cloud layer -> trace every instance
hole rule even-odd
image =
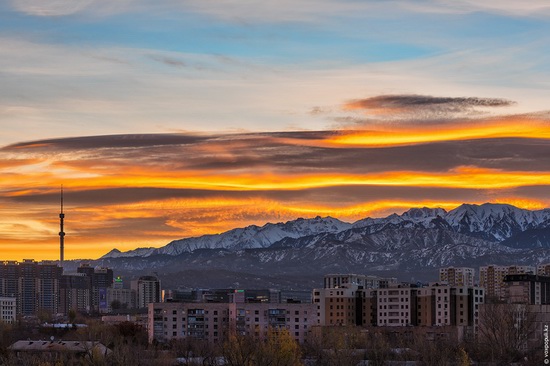
[[[549,120],[511,116],[495,121],[494,117],[477,119],[474,125],[486,132],[469,139],[459,136],[471,128],[472,120],[448,121],[446,135],[435,135],[421,123],[416,126],[415,134],[425,138],[407,142],[411,134],[411,123],[404,129],[394,128],[388,141],[379,147],[378,139],[389,132],[382,130],[340,130],[256,133],[212,134],[150,134],[87,136],[16,143],[0,149],[0,172],[5,179],[1,183],[0,213],[9,219],[0,226],[0,244],[16,257],[16,249],[29,243],[40,243],[55,250],[59,186],[64,184],[67,221],[68,256],[79,257],[91,245],[88,256],[97,257],[112,248],[126,249],[138,246],[162,245],[176,238],[220,232],[234,227],[322,215],[331,215],[347,221],[404,210],[411,206],[436,206],[450,209],[464,202],[506,202],[529,208],[541,208],[549,205],[548,182],[550,178],[550,127]],[[421,98],[419,103],[394,97],[400,106],[457,103],[461,105],[508,105],[508,101],[446,98]],[[527,129],[497,133],[490,126],[509,126],[530,125]],[[360,143],[349,143],[348,139],[360,136]],[[387,97],[380,97],[374,105],[386,103]]]

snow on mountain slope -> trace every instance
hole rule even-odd
[[[268,223],[261,227],[254,225],[243,228],[232,229],[224,233],[176,240],[163,247],[151,251],[146,253],[135,251],[130,251],[123,253],[116,253],[110,252],[101,258],[111,258],[123,256],[148,256],[156,254],[178,255],[185,252],[190,252],[197,249],[208,249],[223,248],[233,250],[237,250],[251,248],[265,248],[286,237],[295,238],[322,233],[331,233],[343,231],[351,227],[351,224],[343,222],[337,219],[330,217],[317,217],[312,219],[306,219],[300,218],[296,220],[276,224]]]
[[[379,233],[376,237],[384,238],[388,234],[387,242],[377,244],[392,247],[401,245],[410,241],[418,243],[431,240],[433,244],[444,245],[451,243],[469,242],[468,237],[491,242],[501,242],[525,231],[550,227],[550,209],[531,211],[504,204],[491,204],[487,203],[482,205],[464,204],[448,212],[441,208],[412,208],[400,215],[393,214],[383,218],[368,218],[357,221],[352,225],[331,217],[307,219],[302,218],[284,223],[268,223],[261,227],[255,225],[235,229],[219,234],[176,240],[161,248],[142,248],[122,253],[115,249],[101,258],[136,257],[146,257],[158,254],[163,254],[173,256],[199,249],[224,249],[232,251],[254,248],[267,248],[274,244],[276,248],[292,247],[296,248],[313,247],[319,242],[336,239],[346,242],[373,244],[373,234]],[[436,229],[440,238],[436,240],[427,238],[427,229]],[[455,233],[464,235],[458,242],[453,238]],[[539,243],[539,247],[550,247],[550,243]],[[331,234],[338,234],[337,238]]]
[[[548,221],[550,218],[550,210],[546,209],[537,211],[532,211],[518,208],[511,205],[503,204],[494,204],[486,203],[481,205],[464,204],[447,213],[445,219],[457,232],[476,234],[491,240],[500,241],[507,239],[526,230],[536,228]]]
[[[424,207],[422,208],[412,208],[402,214],[403,215],[392,214],[384,218],[368,218],[357,221],[353,225],[354,228],[359,228],[370,227],[369,232],[374,232],[382,228],[388,224],[399,224],[407,221],[420,224],[426,227],[430,224],[432,220],[438,217],[443,217],[447,212],[441,208],[430,208]]]

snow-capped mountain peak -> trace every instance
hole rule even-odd
[[[176,240],[161,248],[139,248],[125,253],[114,249],[101,258],[114,258],[138,256],[143,257],[159,254],[174,256],[184,253],[189,253],[199,249],[221,249],[234,252],[245,249],[266,248],[282,241],[288,242],[294,239],[300,239],[306,247],[308,240],[317,240],[326,235],[329,240],[340,240],[339,237],[352,238],[363,241],[375,233],[392,232],[396,233],[400,230],[413,230],[420,235],[427,230],[437,229],[447,233],[437,240],[446,240],[455,233],[475,239],[481,239],[488,242],[501,242],[531,229],[542,229],[550,227],[550,209],[534,211],[518,208],[511,205],[486,203],[481,205],[464,204],[448,212],[441,208],[411,208],[400,215],[392,214],[383,218],[368,218],[357,221],[353,225],[331,217],[317,217],[309,219],[300,218],[286,222],[267,223],[262,226],[251,225],[246,227],[233,229],[223,233]],[[414,238],[403,238],[407,243]],[[330,234],[338,234],[338,238],[334,236]],[[385,237],[381,233],[378,237]]]

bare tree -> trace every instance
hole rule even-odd
[[[478,335],[479,344],[482,348],[479,353],[479,357],[484,357],[488,358],[493,362],[498,362],[505,364],[522,359],[528,353],[528,342],[534,330],[534,326],[535,314],[530,311],[528,305],[520,304],[486,304],[480,308]]]

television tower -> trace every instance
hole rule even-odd
[[[60,202],[61,204],[61,208],[59,216],[60,220],[60,230],[59,234],[60,240],[60,265],[63,269],[64,255],[64,238],[65,234],[64,229],[64,218],[65,216],[63,212],[63,186],[61,185],[61,198]]]

